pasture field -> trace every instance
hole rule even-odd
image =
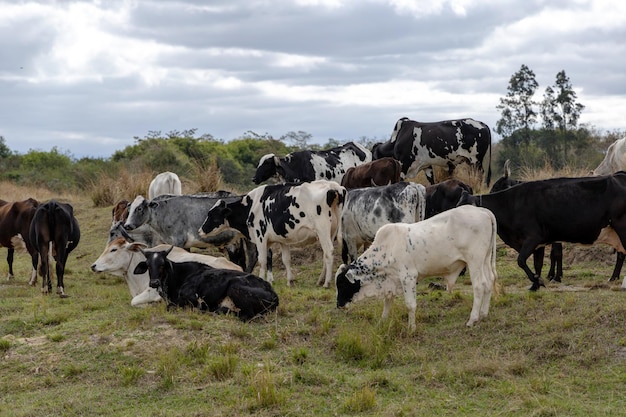
[[[131,307],[128,287],[121,278],[93,273],[88,268],[103,250],[110,221],[110,207],[96,208],[86,196],[60,196],[60,200],[72,203],[82,231],[81,243],[69,257],[65,281],[68,298],[42,294],[27,283],[30,272],[29,257],[16,253],[16,278],[8,282],[4,247],[0,252],[0,416],[351,416],[626,416],[626,292],[606,281],[612,271],[614,254],[606,247],[582,248],[565,245],[564,284],[550,284],[533,294],[526,290],[530,283],[516,264],[514,253],[500,244],[497,263],[502,293],[493,300],[488,320],[466,329],[472,302],[470,278],[461,276],[452,294],[428,288],[428,281],[418,284],[417,332],[407,333],[407,312],[402,299],[395,300],[390,320],[381,323],[382,300],[373,300],[353,305],[346,310],[335,309],[335,290],[315,286],[321,267],[321,250],[312,247],[294,252],[293,266],[297,279],[295,288],[287,288],[279,254],[275,254],[275,288],[281,299],[277,313],[247,324],[235,318],[182,310],[166,310],[163,303],[142,308]],[[50,195],[24,195],[46,200]]]

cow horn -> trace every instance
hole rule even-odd
[[[121,234],[128,243],[134,243],[135,241],[127,232],[124,227],[118,227],[120,231]]]
[[[507,159],[504,164],[504,178],[508,178],[510,175],[510,159]]]

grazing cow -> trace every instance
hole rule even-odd
[[[341,183],[342,178],[348,169],[372,160],[371,152],[362,145],[354,142],[349,142],[344,145],[326,150],[314,151],[308,150],[293,152],[283,157],[279,157],[273,154],[267,154],[260,159],[256,172],[252,180],[255,184],[259,184],[273,177],[277,177],[280,182],[298,183],[309,182],[322,179]]]
[[[487,168],[485,182],[489,186],[491,174],[491,136],[489,127],[484,123],[471,119],[449,120],[437,122],[425,123],[414,121],[404,117],[397,121],[389,142],[375,144],[372,149],[372,159],[392,156],[402,163],[402,172],[405,178],[413,178],[423,169],[431,185],[435,183],[432,166],[446,166],[451,176],[457,164],[465,162],[476,168],[482,173]]]
[[[134,274],[142,274],[148,272],[150,277],[149,284],[151,288],[156,288],[163,299],[167,302],[168,306],[191,307],[212,312],[223,313],[233,313],[243,321],[249,321],[259,316],[275,310],[279,302],[278,296],[273,289],[271,284],[256,276],[245,272],[214,268],[198,262],[173,262],[167,258],[172,249],[164,251],[145,252],[146,260],[139,263],[135,268]]]
[[[231,260],[241,266],[244,271],[251,272],[256,263],[256,247],[247,239],[243,239],[238,231],[233,229],[226,229],[215,235],[201,237],[198,232],[209,210],[218,200],[233,201],[239,198],[230,192],[222,191],[212,193],[176,196],[164,195],[149,201],[142,196],[137,196],[131,205],[128,217],[123,227],[130,233],[143,225],[149,225],[161,242],[184,248],[197,248],[218,247],[226,249]]]
[[[157,175],[150,183],[148,195],[150,200],[151,200],[158,196],[163,195],[182,195],[182,189],[181,182],[177,174],[170,172],[166,171]]]
[[[384,297],[383,319],[388,318],[394,297],[402,294],[409,311],[408,318],[410,331],[415,330],[416,294],[417,281],[423,277],[443,275],[449,289],[453,285],[464,267],[468,267],[474,295],[473,306],[467,326],[487,316],[492,292],[496,284],[496,219],[489,210],[468,206],[451,209],[425,220],[413,224],[395,223],[382,226],[377,233],[373,243],[357,260],[348,265],[342,264],[336,272],[337,304],[339,308],[368,297]]]
[[[268,248],[272,243],[277,243],[281,246],[282,260],[286,270],[288,285],[293,286],[293,275],[291,269],[290,246],[300,246],[318,240],[323,250],[323,268],[317,284],[323,283],[327,289],[332,278],[333,242],[341,229],[341,213],[346,193],[346,189],[333,181],[319,180],[308,183],[296,184],[265,185],[257,187],[242,197],[230,202],[223,200],[217,202],[209,211],[199,233],[204,236],[210,236],[230,227],[235,228],[256,244],[260,269],[259,276],[265,279]],[[269,283],[273,281],[272,272],[268,270],[267,279]]]
[[[458,205],[471,204],[490,209],[495,215],[498,222],[498,234],[504,242],[518,252],[517,263],[524,271],[532,284],[530,290],[535,291],[544,285],[540,277],[531,271],[527,264],[527,258],[545,245],[557,242],[568,242],[584,244],[600,243],[599,237],[603,238],[602,243],[610,244],[617,250],[623,250],[623,245],[626,241],[626,173],[620,172],[609,176],[572,178],[556,178],[522,183],[499,192],[477,196],[473,196],[464,193]],[[606,240],[601,234],[602,229],[611,226],[605,233],[613,237]]]
[[[6,247],[8,251],[7,254],[7,261],[9,270],[8,275],[8,279],[14,278],[13,265],[14,255],[15,249],[25,249],[31,256],[32,267],[31,280],[36,279],[38,260],[38,254],[30,240],[30,226],[37,207],[39,203],[30,197],[29,199],[15,202],[7,202],[0,199],[0,247]]]
[[[132,299],[131,306],[136,306],[161,300],[157,290],[149,287],[149,277],[147,273],[135,275],[134,270],[138,264],[146,259],[142,251],[161,251],[169,249],[171,245],[161,245],[148,249],[144,243],[128,241],[124,238],[118,238],[107,244],[102,254],[91,266],[91,270],[98,273],[106,272],[116,276],[124,277],[128,285]],[[181,262],[192,261],[206,264],[215,268],[229,269],[241,271],[241,267],[222,257],[217,257],[196,253],[192,253],[177,247],[173,247],[167,258],[174,262]]]
[[[80,230],[78,222],[74,215],[72,205],[51,200],[38,206],[35,212],[30,228],[29,234],[31,243],[37,250],[41,264],[39,268],[39,273],[42,278],[42,293],[48,293],[52,291],[52,287],[49,254],[53,257],[56,265],[57,285],[57,293],[62,297],[66,297],[63,281],[66,263],[69,254],[78,244],[80,240]],[[36,285],[36,276],[30,281],[30,285]]]
[[[626,171],[626,137],[617,140],[608,147],[605,157],[598,167],[592,171],[592,175],[608,175],[620,171]]]
[[[455,179],[449,179],[434,185],[430,185],[426,187],[426,207],[425,218],[429,218],[437,214],[450,209],[456,207],[464,191],[473,194],[473,190],[470,186],[459,180]]]
[[[424,219],[425,211],[425,189],[423,185],[409,182],[399,182],[395,184],[385,186],[353,189],[348,190],[342,212],[341,236],[342,248],[342,262],[347,263],[354,261],[357,257],[357,250],[361,245],[366,246],[373,241],[376,233],[382,225],[390,223],[413,223]]]
[[[341,181],[341,185],[348,189],[394,184],[400,181],[401,171],[401,166],[400,162],[393,158],[389,157],[385,157],[380,159],[368,162],[362,164],[348,169],[343,177]]]

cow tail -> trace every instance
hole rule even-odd
[[[501,293],[501,287],[498,280],[498,274],[496,268],[497,246],[497,222],[494,214],[490,213],[490,216],[492,228],[492,233],[491,240],[492,244],[491,257],[491,268],[494,274],[493,287],[493,296],[498,297]]]
[[[419,188],[418,186],[419,202],[419,217],[418,221],[424,220],[425,218],[426,204],[426,189],[424,186],[420,186]]]
[[[487,128],[487,130],[489,137],[489,147],[488,154],[489,160],[487,168],[486,185],[489,186],[490,184],[492,171],[491,170],[492,151],[491,134],[489,128]],[[483,170],[485,165],[483,160]]]
[[[327,192],[327,203],[331,209],[331,213],[336,213],[337,219],[337,227],[336,234],[332,238],[333,242],[336,239],[343,250],[342,222],[342,214],[343,206],[347,192],[344,186],[339,189],[332,189]]]

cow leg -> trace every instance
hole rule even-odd
[[[14,249],[12,248],[8,248],[7,256],[7,260],[9,271],[7,279],[10,280],[15,277],[14,276],[13,269]]]
[[[613,281],[618,280],[621,273],[621,271],[626,255],[620,252],[617,252],[617,254],[615,266],[611,277],[608,281]]]
[[[533,253],[533,263],[535,272],[535,276],[540,277],[541,275],[545,253],[545,246],[541,246],[541,247],[536,248],[534,252]]]
[[[391,308],[394,300],[394,296],[387,296],[385,297],[384,298],[384,304],[383,308],[382,317],[383,320],[387,320],[389,317]]]
[[[288,245],[284,245],[280,244],[281,254],[281,258],[285,268],[287,276],[287,282],[288,286],[293,287],[294,285],[294,281],[293,274],[291,268],[291,259],[290,248]]]
[[[29,285],[33,286],[36,284],[37,280],[37,269],[39,261],[39,256],[38,254],[34,249],[31,255],[31,260],[32,268],[31,277],[29,283]]]
[[[551,281],[560,282],[563,276],[562,269],[563,248],[561,243],[554,243],[551,245],[550,258],[550,269],[548,277]]]
[[[323,252],[323,268],[317,283],[319,285],[321,284],[323,278],[323,287],[328,288],[332,280],[333,274],[332,268],[333,260],[333,241],[330,237],[330,233],[322,233],[324,232],[318,234],[318,239],[321,245]]]
[[[259,271],[259,278],[266,279],[269,283],[273,282],[273,276],[271,273],[266,276],[267,266],[267,261],[268,249],[266,243],[262,243],[257,246],[258,255]]]
[[[55,257],[56,263],[57,285],[57,293],[61,298],[65,298],[68,296],[64,292],[64,280],[63,282],[65,265],[68,257],[68,253],[64,245],[60,252],[57,247],[57,252]]]
[[[405,275],[404,277],[400,277],[402,283],[403,293],[405,301],[408,311],[408,322],[409,332],[414,332],[416,328],[416,312],[417,304],[416,295],[417,277]]]
[[[532,284],[529,290],[533,291],[537,291],[540,287],[545,285],[539,276],[535,275],[530,269],[527,264],[527,260],[530,256],[535,250],[537,243],[526,241],[522,246],[518,254],[517,262],[518,266],[524,270]]]

